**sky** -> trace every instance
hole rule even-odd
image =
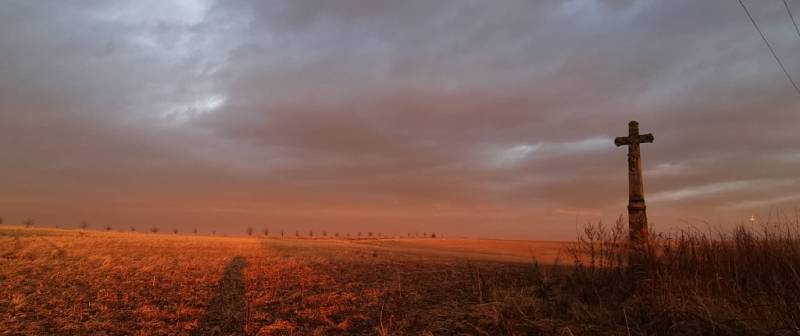
[[[627,149],[614,147],[613,138],[626,135],[628,120],[638,120],[643,133],[652,132],[656,142],[642,145],[645,191],[651,225],[657,230],[706,225],[729,226],[754,215],[764,219],[772,213],[795,214],[800,201],[800,99],[736,0],[672,1],[581,0],[547,1],[238,0],[46,1],[10,0],[0,2],[0,213],[7,224],[31,217],[40,225],[74,227],[85,219],[91,227],[180,229],[242,234],[245,227],[336,232],[435,232],[447,236],[529,239],[573,239],[579,226],[589,221],[611,223],[627,211]],[[750,1],[745,3],[793,77],[800,79],[800,39],[781,1]],[[800,0],[788,4],[800,16]]]

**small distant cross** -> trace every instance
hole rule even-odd
[[[655,140],[651,133],[640,135],[638,122],[632,120],[629,124],[629,135],[626,137],[619,137],[615,139],[615,145],[619,147],[625,145],[629,146],[628,160],[629,172],[629,201],[628,210],[629,214],[628,218],[629,222],[629,239],[634,244],[638,244],[642,243],[646,240],[648,233],[648,227],[646,215],[646,208],[644,198],[640,152],[640,143],[651,143]]]

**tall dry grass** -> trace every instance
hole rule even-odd
[[[702,334],[729,335],[754,334],[771,335],[779,334],[800,335],[800,222],[786,219],[767,222],[754,227],[739,225],[730,231],[712,230],[705,232],[697,230],[685,231],[674,234],[652,234],[643,251],[642,265],[627,267],[631,251],[626,242],[627,230],[620,218],[615,225],[608,227],[601,224],[587,224],[577,243],[568,249],[574,264],[559,284],[549,284],[562,305],[585,311],[583,316],[561,315],[565,325],[570,322],[613,333],[626,334]]]

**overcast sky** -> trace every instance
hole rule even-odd
[[[8,223],[31,217],[43,225],[75,226],[85,218],[93,226],[174,228],[239,233],[247,226],[336,232],[379,231],[394,233],[434,231],[450,235],[544,239],[574,239],[576,222],[616,219],[627,207],[627,149],[614,147],[613,137],[626,135],[628,120],[639,120],[643,132],[653,132],[655,143],[642,145],[646,199],[651,223],[663,230],[681,226],[684,218],[724,225],[779,209],[793,213],[800,202],[800,101],[737,1],[580,1],[394,1],[390,0],[226,1],[199,0],[105,1],[10,1],[0,1],[0,214]],[[800,80],[800,40],[781,1],[744,1],[792,75]],[[800,1],[788,1],[794,13],[800,14]]]

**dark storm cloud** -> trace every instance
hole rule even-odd
[[[736,2],[569,1],[540,3],[528,1],[479,2],[475,1],[182,1],[132,2],[6,2],[0,5],[0,131],[5,188],[0,203],[9,216],[38,216],[54,222],[85,216],[126,224],[151,221],[182,225],[238,227],[262,222],[293,227],[335,226],[344,230],[379,225],[384,231],[442,230],[460,234],[570,238],[576,218],[609,220],[625,210],[625,150],[613,147],[612,139],[625,133],[627,120],[636,119],[657,139],[644,147],[647,188],[653,220],[666,227],[686,216],[731,220],[798,203],[800,140],[796,133],[800,103]],[[752,11],[792,73],[800,78],[800,44],[781,5],[751,2]]]

